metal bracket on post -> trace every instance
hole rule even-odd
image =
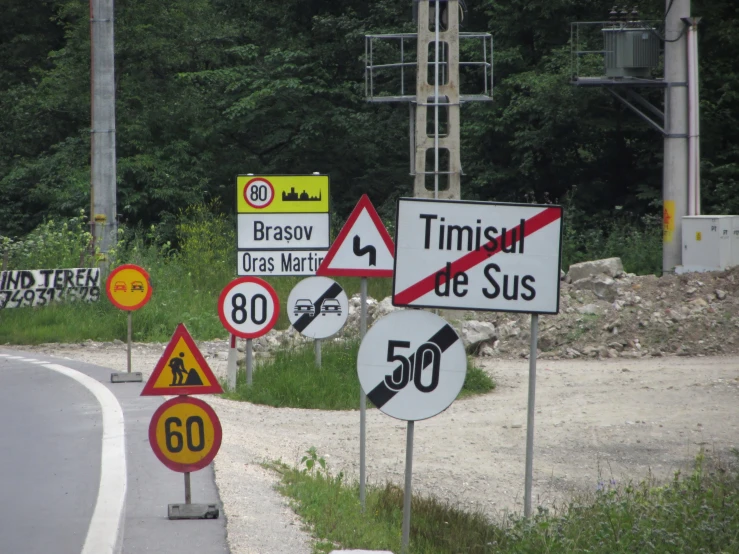
[[[652,127],[663,135],[666,135],[666,131],[663,126],[665,116],[663,112],[651,104],[639,94],[631,90],[627,90],[627,96],[637,103],[640,104],[655,115],[662,121],[662,126],[642,111],[633,103],[622,96],[611,87],[605,87],[607,91],[629,108],[637,115]]]

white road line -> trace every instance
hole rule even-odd
[[[77,381],[88,389],[96,398],[101,405],[103,426],[100,479],[97,501],[91,520],[87,535],[81,554],[113,554],[116,550],[127,485],[127,477],[123,410],[114,394],[100,382],[85,374],[62,365],[46,363],[43,367],[56,371]]]

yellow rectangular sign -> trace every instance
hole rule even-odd
[[[241,175],[237,177],[237,203],[238,213],[329,213],[329,179],[327,175],[264,176]]]

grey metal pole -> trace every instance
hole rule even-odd
[[[535,412],[535,396],[536,374],[537,347],[538,337],[538,314],[531,314],[531,335],[529,363],[529,379],[528,398],[527,429],[525,475],[524,516],[530,518],[531,512],[533,469],[534,420]]]
[[[102,255],[100,261],[103,269],[107,271],[109,251],[115,247],[117,236],[116,185],[115,97],[114,58],[114,17],[113,0],[90,0],[91,67],[91,223],[95,245]]]
[[[237,371],[237,360],[238,354],[236,340],[236,335],[230,334],[230,345],[228,354],[227,369],[227,374],[228,388],[232,391],[236,389]]]
[[[366,498],[365,484],[366,480],[366,395],[360,384],[360,487],[359,491],[362,510],[365,510]],[[364,338],[367,330],[367,278],[361,278],[360,289],[361,304],[360,311],[360,340]]]
[[[692,17],[684,22],[687,26],[688,102],[688,118],[689,136],[688,140],[689,158],[688,215],[700,215],[700,111],[699,88],[698,39],[698,25],[701,19],[700,17]]]
[[[247,339],[246,350],[246,376],[247,386],[251,387],[252,383],[253,363],[253,348],[252,339]]]
[[[314,339],[315,360],[316,365],[319,369],[321,366],[321,339]]]
[[[128,373],[131,373],[132,365],[132,312],[128,310],[127,323],[127,369]]]
[[[187,504],[191,504],[191,491],[190,472],[185,472],[184,474],[185,490],[185,503]]]
[[[407,428],[406,455],[405,482],[403,514],[402,533],[402,541],[401,550],[403,554],[408,554],[410,531],[411,503],[411,497],[413,449],[414,427],[414,421],[407,421]]]
[[[682,218],[687,215],[689,159],[688,152],[688,87],[686,33],[685,25],[681,18],[690,17],[690,0],[666,0],[667,14],[665,25],[665,81],[667,85],[665,92],[665,127],[663,173],[664,226],[663,231],[663,272],[673,272],[674,268],[682,263]]]

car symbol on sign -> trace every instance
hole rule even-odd
[[[321,315],[325,315],[328,313],[334,313],[341,316],[341,305],[338,299],[330,298],[323,301],[321,308]]]
[[[125,282],[121,281],[116,281],[114,284],[114,292],[121,291],[125,292],[127,291],[127,287]]]
[[[294,308],[294,312],[295,316],[306,313],[310,313],[314,311],[314,307],[312,302],[307,299],[298,299],[295,304]]]
[[[133,281],[131,285],[131,291],[139,291],[143,292],[144,290],[144,286],[142,281]]]

